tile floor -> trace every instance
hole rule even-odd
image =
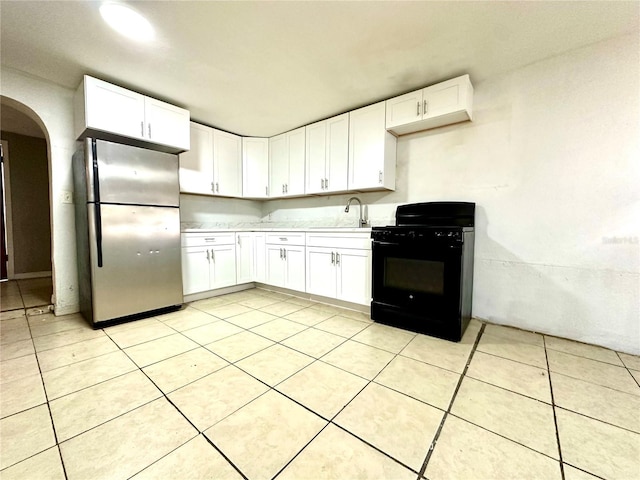
[[[272,292],[255,289],[195,302],[178,312],[99,330],[91,330],[78,315],[55,317],[50,314],[24,316],[24,309],[1,313],[0,475],[2,479],[149,479],[241,479],[526,479],[627,479],[640,478],[640,358],[589,345],[473,321],[460,343],[452,343],[373,323],[365,315]]]
[[[50,305],[52,293],[52,281],[51,277],[5,281],[0,284],[0,311],[6,311]]]

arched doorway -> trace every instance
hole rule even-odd
[[[0,135],[2,142],[2,238],[1,278],[2,311],[35,308],[47,312],[52,302],[53,285],[52,276],[50,180],[49,169],[49,140],[43,122],[29,107],[3,96],[0,99]]]

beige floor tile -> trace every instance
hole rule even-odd
[[[226,296],[222,295],[192,302],[188,306],[201,310],[209,309],[229,304],[234,303],[232,299],[226,298]]]
[[[333,425],[329,424],[293,461],[277,478],[283,480],[316,479],[380,479],[413,480],[417,475],[343,430]]]
[[[503,388],[551,404],[550,384],[547,370],[528,365],[476,351],[466,373],[468,377],[474,378]]]
[[[444,412],[407,396],[371,382],[337,417],[334,422],[374,446],[413,469],[419,471],[442,419]]]
[[[82,479],[99,479],[128,478],[175,449],[197,435],[195,430],[165,398],[161,398],[60,444],[61,453],[69,480]]]
[[[186,330],[215,322],[221,319],[191,307],[186,308],[186,309],[156,317],[166,325],[180,332]]]
[[[282,318],[276,318],[276,319],[255,327],[251,329],[252,332],[268,338],[276,342],[279,342],[300,332],[309,328],[305,325]]]
[[[253,310],[248,312],[239,314],[232,317],[229,317],[227,321],[245,329],[250,329],[259,325],[275,320],[277,317],[261,311]]]
[[[277,302],[264,307],[261,307],[260,310],[267,313],[280,317],[285,316],[292,313],[303,309],[305,307],[291,302]]]
[[[397,391],[444,410],[447,410],[460,378],[459,374],[402,356],[397,356],[382,371],[374,380],[375,382]]]
[[[85,389],[59,398],[50,402],[50,407],[55,429],[59,443],[64,441],[154,400],[163,395],[141,371],[137,370]]]
[[[235,303],[245,300],[256,298],[260,298],[263,297],[254,290],[256,289],[249,289],[223,295],[224,297],[230,300]]]
[[[334,305],[330,305],[322,303],[316,302],[310,307],[315,310],[324,312],[331,313],[334,315],[341,315],[344,311],[345,309],[338,307]]]
[[[369,326],[367,323],[340,316],[335,316],[315,325],[313,327],[322,330],[347,338],[352,337]]]
[[[297,297],[279,292],[268,290],[261,289],[259,292],[257,288],[255,293],[272,298],[274,298],[280,301],[285,301],[297,298]]]
[[[372,379],[390,362],[394,355],[389,352],[362,344],[349,340],[337,347],[321,358],[321,360],[332,365],[370,380]]]
[[[341,316],[368,323],[374,323],[370,316],[370,313],[367,313],[354,310],[346,309],[341,309],[340,316]]]
[[[250,479],[270,479],[281,469],[328,423],[277,392],[271,390],[206,431],[205,435]]]
[[[550,336],[545,336],[545,340],[546,348],[566,353],[616,365],[623,366],[622,362],[615,351],[601,347],[578,342],[566,339]]]
[[[541,368],[547,369],[547,363],[545,349],[530,343],[525,343],[501,336],[496,336],[489,334],[485,331],[482,336],[478,345],[477,350],[497,356],[505,358]]]
[[[223,320],[221,320],[216,322],[204,325],[196,328],[183,331],[182,334],[193,340],[201,345],[205,345],[213,342],[236,334],[242,331],[242,329],[235,325]]]
[[[155,323],[141,327],[124,331],[110,332],[109,335],[118,346],[123,349],[146,342],[171,335],[175,334],[176,331],[160,322],[155,319]]]
[[[256,295],[250,298],[238,301],[237,303],[241,305],[255,309],[258,309],[266,306],[275,304],[280,302],[277,299],[270,297]]]
[[[283,341],[282,344],[293,349],[311,356],[315,358],[319,358],[347,340],[345,338],[320,330],[313,328],[309,328]]]
[[[3,418],[45,403],[46,399],[42,382],[42,378],[39,374],[35,374],[17,379],[9,382],[3,383],[0,389],[0,416]]]
[[[3,345],[31,339],[31,334],[26,319],[23,315],[18,317],[4,320],[1,321],[0,326],[0,343]]]
[[[22,309],[24,308],[24,304],[20,295],[7,295],[3,297],[1,303],[1,307],[3,311]]]
[[[399,353],[416,335],[415,333],[385,325],[373,323],[352,338],[355,341],[362,343],[395,353]]]
[[[626,368],[557,351],[548,349],[547,352],[550,371],[563,374],[568,376],[636,395],[640,396],[640,388],[632,376]]]
[[[50,401],[61,396],[77,391],[132,371],[137,369],[134,363],[121,351],[118,351],[72,364],[42,373],[47,396]]]
[[[581,469],[604,478],[621,478],[628,479],[637,478],[640,471],[640,435],[578,414],[560,409],[556,409],[556,415],[558,426],[558,432],[564,461]]]
[[[29,376],[38,375],[40,372],[36,358],[37,357],[33,354],[7,360],[0,362],[0,384],[4,385],[6,383],[10,382]]]
[[[106,335],[92,339],[36,353],[42,372],[47,371],[81,361],[96,357],[119,350],[118,346]]]
[[[503,339],[512,340],[517,343],[526,343],[540,347],[544,347],[544,342],[543,335],[537,333],[506,326],[491,324],[486,324],[484,334],[490,335],[503,338]]]
[[[2,345],[0,349],[0,361],[3,361],[28,355],[36,353],[31,339],[28,339]]]
[[[206,376],[228,365],[228,363],[204,348],[202,347],[167,359],[144,368],[142,369],[164,393],[168,393]]]
[[[28,316],[27,319],[30,327],[40,326],[52,323],[60,320],[64,320],[71,316],[75,317],[78,316],[82,316],[78,313],[69,315],[57,316],[51,312],[40,314],[38,315]]]
[[[563,465],[564,473],[564,480],[598,480],[599,477],[594,476],[590,474],[566,464]]]
[[[55,445],[55,438],[48,407],[44,404],[0,420],[0,469],[6,468],[30,457]]]
[[[241,476],[224,458],[215,448],[211,446],[203,436],[199,435],[172,452],[133,477],[132,480],[151,480],[182,479],[197,480],[201,479],[232,480],[242,480]]]
[[[333,313],[322,312],[309,307],[297,311],[287,315],[284,317],[290,320],[310,326],[313,326],[333,316]]]
[[[4,311],[0,312],[0,320],[4,323],[5,320],[13,319],[17,318],[21,318],[25,316],[25,313],[24,309],[17,309],[19,310]]]
[[[284,300],[286,301],[286,302],[303,307],[303,308],[307,307],[312,306],[315,302],[305,299],[296,297],[292,297]]]
[[[65,480],[65,476],[60,457],[59,451],[57,447],[52,447],[6,469],[0,473],[2,480],[23,480],[27,479],[48,480]]]
[[[228,366],[171,393],[168,397],[186,417],[202,432],[254,399],[268,390],[267,386],[251,377],[234,366]]]
[[[132,321],[130,321],[106,327],[104,329],[105,332],[110,335],[124,332],[144,327],[152,327],[158,325],[159,320],[155,317],[150,317],[152,318],[148,318]]]
[[[632,370],[630,370],[631,375],[633,376],[638,384],[640,384],[640,371]]]
[[[547,404],[467,377],[463,381],[452,406],[451,413],[468,421],[553,458],[559,459],[553,408]]]
[[[51,305],[51,296],[52,292],[45,293],[41,292],[42,293],[22,295],[22,298],[25,308],[29,308],[46,305]]]
[[[322,362],[315,362],[278,385],[277,389],[286,395],[302,404],[323,417],[330,420],[362,390],[368,382],[362,378],[354,375]]]
[[[52,318],[47,316],[48,321],[37,323],[30,321],[31,332],[32,338],[73,330],[80,328],[87,328],[89,326],[85,319],[79,314],[75,314],[62,317],[56,317]]]
[[[106,336],[104,330],[94,330],[87,325],[85,328],[81,328],[35,338],[33,340],[36,352],[40,352],[89,340]]]
[[[281,345],[276,344],[250,356],[236,363],[237,366],[251,375],[271,386],[276,385],[311,363],[314,359],[308,356]]]
[[[204,307],[198,306],[199,309],[205,312],[213,315],[217,317],[222,319],[226,319],[236,315],[253,311],[250,307],[248,307],[234,303],[209,307]]]
[[[236,334],[206,345],[205,347],[217,355],[232,363],[236,362],[246,357],[264,349],[274,344],[274,342],[263,337],[247,331],[243,331]]]
[[[468,326],[460,342],[453,342],[420,334],[415,337],[399,354],[411,358],[459,373],[463,372],[468,360],[480,328],[480,323],[476,321],[472,320]]]
[[[640,356],[633,355],[622,353],[617,353],[626,367],[630,369],[640,371]]]
[[[518,480],[549,480],[562,478],[559,463],[548,457],[453,416],[449,415],[446,420],[426,469],[425,476],[431,480],[465,479]]]
[[[199,345],[181,334],[174,334],[131,347],[124,350],[127,355],[141,368],[176,355],[199,347]]]
[[[552,384],[555,404],[560,407],[624,428],[640,433],[640,396],[629,394],[555,373],[551,373]]]

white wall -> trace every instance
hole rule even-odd
[[[73,191],[71,160],[75,147],[73,132],[73,110],[72,105],[73,91],[43,80],[3,66],[1,72],[0,94],[7,98],[24,104],[38,116],[36,120],[46,133],[49,150],[49,173],[51,181],[50,200],[52,207],[52,264],[54,280],[54,305],[56,314],[66,314],[78,311],[78,299],[74,210],[72,204],[63,204],[61,200],[63,191]],[[19,106],[11,105],[21,110]]]
[[[423,201],[456,200],[477,202],[476,249],[473,313],[478,318],[610,347],[640,354],[640,57],[636,36],[627,36],[589,46],[475,85],[474,121],[398,138],[396,192],[360,194],[374,226],[392,223],[396,204]],[[263,209],[263,221],[356,223],[356,209],[345,215],[346,196],[265,202]],[[610,243],[613,236],[623,243]]]

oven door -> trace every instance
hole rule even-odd
[[[461,308],[462,240],[435,239],[393,242],[373,241],[372,254],[373,267],[372,272],[372,319],[395,325],[412,330],[444,337],[452,337],[448,331],[460,331]]]

